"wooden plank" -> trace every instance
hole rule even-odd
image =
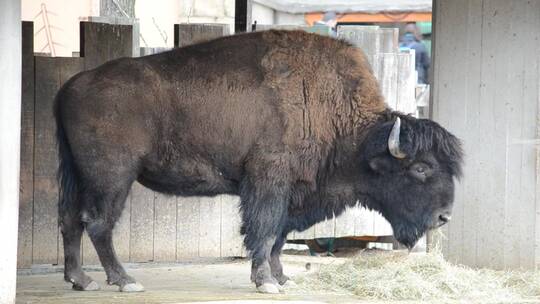
[[[221,250],[220,257],[235,257],[244,256],[243,245],[243,237],[240,233],[241,224],[240,207],[240,201],[238,196],[226,195],[222,195],[218,197],[221,199],[221,235],[220,246]]]
[[[375,236],[374,233],[373,229],[374,225],[374,218],[373,211],[370,211],[365,208],[361,207],[359,207],[358,212],[358,214],[355,221],[355,235],[358,236]]]
[[[52,110],[55,95],[60,86],[58,67],[55,58],[41,57],[35,57],[35,122],[34,187],[34,199],[33,252],[33,264],[58,264],[58,217],[57,213],[58,187],[56,179],[56,172],[58,163],[55,133],[56,129]]]
[[[382,94],[386,102],[391,108],[395,109],[397,105],[398,93],[397,71],[396,67],[398,62],[397,54],[391,53],[383,53],[375,55],[374,59],[377,63],[376,62],[377,70],[377,74],[375,74],[380,86]]]
[[[154,246],[154,261],[165,262],[171,262],[176,261],[176,241],[177,237],[176,235],[177,223],[176,219],[177,213],[177,204],[176,197],[163,194],[156,193],[155,205]]]
[[[303,30],[307,31],[310,27],[305,25],[293,25],[273,24],[257,24],[256,27],[255,31],[264,31],[273,29],[274,30]]]
[[[314,226],[315,233],[315,237],[318,238],[322,238],[335,237],[335,219],[336,218],[332,217],[331,218],[327,218],[323,221],[319,223]]]
[[[373,235],[376,236],[386,236],[393,235],[393,231],[391,226],[381,214],[377,212],[373,212]]]
[[[220,257],[221,247],[220,249],[221,229],[221,200],[216,197],[201,197],[199,201],[200,208],[199,219],[200,217],[199,240],[199,257]]]
[[[337,30],[337,34],[338,38],[343,39],[349,42],[355,46],[360,48],[369,57],[381,53],[380,29],[379,26],[368,26],[346,25],[340,25]]]
[[[121,216],[115,226],[113,233],[113,239],[115,251],[118,257],[122,261],[130,261],[130,243],[131,237],[130,233],[131,223],[131,192],[127,198],[125,204],[124,209]]]
[[[17,267],[21,268],[26,267],[30,267],[32,263],[32,231],[33,221],[34,183],[34,110],[34,66],[33,43],[33,22],[22,22],[22,69],[21,122],[20,169],[19,219],[18,238],[18,249]]]
[[[200,220],[199,216],[200,210],[199,197],[177,197],[177,239],[176,243],[177,247],[177,260],[181,260],[184,258],[193,258],[199,256],[199,238]]]
[[[138,19],[133,18],[121,17],[117,17],[104,15],[102,16],[86,16],[79,19],[82,21],[84,21],[96,23],[117,24],[129,25],[132,26],[132,37],[133,57],[137,57],[140,56],[140,42],[139,40],[143,40],[140,33],[140,24]],[[142,42],[146,44],[146,42],[142,41]]]
[[[137,56],[140,54],[133,54],[133,41],[132,36],[133,34],[131,25],[110,24],[89,22],[80,22],[80,56],[85,58],[85,70],[94,68],[110,60],[122,57],[128,57]]]
[[[164,52],[168,51],[172,48],[166,47],[141,47],[139,51],[140,56],[144,56],[161,53]]]
[[[133,185],[131,191],[131,203],[130,248],[130,262],[145,262],[152,261],[154,256],[153,252],[154,228],[154,205],[155,197],[153,192],[136,182]]]
[[[416,85],[415,56],[415,52],[404,52],[397,54],[397,92],[396,109],[404,113],[409,114],[416,115],[417,109],[415,94]]]
[[[397,28],[380,28],[379,31],[380,48],[380,52],[385,53],[398,53],[399,49],[399,29]]]
[[[174,24],[174,42],[175,47],[181,47],[202,42],[225,36],[230,34],[230,29],[229,25],[225,24]]]
[[[355,221],[356,223],[355,210],[357,208],[347,208],[342,214],[336,217],[335,229],[335,237],[340,237],[353,236],[355,233]]]

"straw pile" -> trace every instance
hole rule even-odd
[[[402,252],[381,252],[365,251],[348,261],[339,265],[332,264],[320,266],[318,270],[296,277],[295,280],[301,290],[319,290],[341,292],[352,294],[362,299],[373,300],[413,300],[434,301],[452,300],[482,302],[508,302],[540,300],[540,272],[499,271],[484,269],[477,270],[447,262],[439,252],[424,254],[409,254]]]

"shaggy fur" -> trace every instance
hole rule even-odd
[[[439,216],[450,212],[453,196],[453,177],[460,174],[461,153],[459,141],[436,123],[405,116],[387,109],[375,79],[363,54],[345,42],[298,31],[269,31],[233,36],[136,59],[126,58],[113,61],[74,77],[57,93],[56,112],[60,158],[61,195],[59,209],[66,258],[65,278],[77,289],[85,289],[92,280],[81,271],[79,252],[81,232],[87,230],[108,276],[108,282],[122,287],[136,281],[126,274],[115,255],[112,243],[112,230],[122,211],[128,191],[135,180],[156,191],[183,196],[199,195],[236,194],[241,196],[242,232],[253,261],[252,279],[256,285],[284,283],[287,279],[282,271],[279,255],[287,233],[293,230],[303,230],[327,217],[338,215],[347,207],[360,203],[383,214],[391,222],[397,239],[410,247],[428,229],[439,225]],[[402,117],[402,149],[409,157],[395,160],[389,153],[386,142],[396,116]],[[418,166],[427,170],[418,174]]]

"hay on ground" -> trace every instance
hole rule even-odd
[[[404,252],[384,252],[368,250],[342,264],[321,265],[317,271],[298,276],[294,279],[302,290],[322,290],[351,293],[363,299],[378,300],[465,300],[481,302],[527,301],[540,300],[540,272],[532,271],[498,271],[486,269],[475,269],[450,263],[443,258],[442,254],[438,251],[426,254],[408,254]]]

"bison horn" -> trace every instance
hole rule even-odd
[[[400,150],[400,133],[401,121],[399,117],[397,117],[395,122],[390,133],[388,140],[388,147],[391,154],[391,155],[395,157],[395,158],[402,159],[406,157],[406,154]]]

